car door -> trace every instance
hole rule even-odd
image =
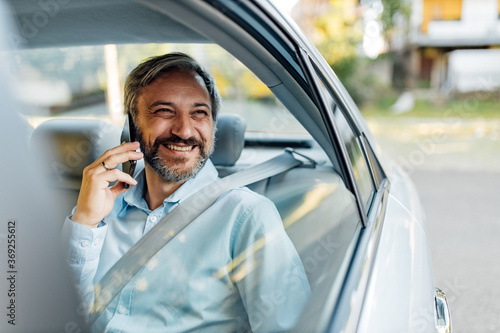
[[[352,265],[346,276],[345,285],[339,299],[339,304],[332,320],[332,331],[386,332],[399,331],[419,332],[435,330],[434,290],[425,229],[421,207],[413,185],[409,179],[398,171],[393,172],[392,183],[387,177],[372,147],[374,140],[369,140],[370,134],[352,112],[356,112],[346,103],[342,103],[335,85],[335,78],[328,77],[328,72],[320,70],[320,66],[310,58],[311,77],[319,93],[324,110],[329,114],[339,136],[340,145],[347,154],[343,154],[348,168],[353,177],[353,192],[357,195],[360,213],[366,219],[352,261]]]

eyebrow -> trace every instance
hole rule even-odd
[[[170,106],[174,107],[175,105],[174,103],[162,101],[158,101],[156,102],[155,102],[149,106],[149,109],[151,109],[154,107],[161,105],[166,106]],[[191,106],[194,107],[205,107],[211,110],[211,106],[210,105],[206,103],[201,102],[199,103],[195,103]]]

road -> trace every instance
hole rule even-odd
[[[427,217],[427,226],[434,269],[436,285],[446,292],[452,313],[453,333],[500,332],[500,289],[498,285],[500,278],[500,191],[500,137],[497,137],[500,120],[460,120],[459,126],[433,119],[370,119],[369,124],[382,148],[411,175],[419,191]]]
[[[476,172],[468,172],[449,170],[436,171],[428,170],[416,170],[412,177],[419,191],[427,216],[427,225],[433,262],[436,285],[446,292],[452,312],[454,333],[489,332],[500,332],[500,289],[498,285],[500,278],[500,265],[498,264],[500,256],[500,173]]]

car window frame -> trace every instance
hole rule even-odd
[[[305,68],[305,72],[314,95],[315,99],[315,103],[325,117],[325,121],[329,127],[332,142],[336,150],[341,167],[341,173],[348,189],[354,194],[356,201],[363,228],[367,226],[367,214],[357,182],[355,178],[353,168],[350,162],[349,156],[344,142],[335,123],[333,108],[339,105],[338,100],[332,95],[335,105],[331,106],[327,105],[324,95],[324,90],[320,88],[323,83],[317,73],[321,73],[320,68],[306,50],[302,48],[300,50],[302,63]],[[325,88],[331,93],[331,89],[325,84]],[[366,156],[362,155],[367,165]],[[357,132],[353,130],[355,136]],[[339,108],[339,112],[343,109]],[[372,194],[372,202],[374,197]],[[370,175],[371,171],[369,167]],[[353,127],[349,124],[351,128]]]

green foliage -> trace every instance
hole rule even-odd
[[[395,100],[396,94],[391,88],[387,80],[382,80],[377,76],[377,72],[374,68],[387,61],[389,56],[385,56],[375,60],[359,57],[359,49],[363,39],[363,32],[364,28],[360,8],[357,1],[349,0],[330,0],[330,10],[317,17],[314,22],[317,31],[315,35],[315,44],[349,92],[356,103],[360,105],[365,103],[372,104],[377,104],[379,99],[386,100]],[[397,27],[395,17],[401,13],[407,18],[409,14],[409,6],[402,0],[382,0],[385,9],[381,16],[384,32],[390,33]]]
[[[363,114],[368,117],[378,117],[382,116],[401,117],[432,118],[439,118],[443,120],[456,119],[482,118],[489,119],[496,119],[500,118],[500,114],[498,111],[498,104],[500,100],[500,96],[489,96],[485,97],[477,96],[456,96],[444,102],[433,101],[426,98],[417,98],[413,110],[399,114],[395,114],[389,107],[396,101],[388,99],[382,103],[383,99],[379,99],[376,104],[364,104],[360,109]]]
[[[380,18],[383,26],[383,34],[386,39],[390,41],[392,35],[397,26],[395,19],[398,15],[402,16],[407,23],[409,21],[411,9],[411,2],[402,0],[381,0],[384,8]]]
[[[387,82],[379,77],[377,74],[376,68],[384,65],[387,60],[388,56],[382,56],[376,59],[363,58],[359,57],[344,58],[331,66],[334,71],[346,88],[355,102],[359,105],[367,104],[369,105],[378,104],[382,99],[382,105],[387,100],[394,101],[397,97],[397,95]]]
[[[365,100],[365,96],[362,93],[363,88],[361,87],[361,83],[359,79],[356,74],[356,70],[361,60],[357,57],[352,56],[350,57],[342,58],[331,65],[332,68],[352,97],[357,104],[361,104]]]
[[[357,48],[362,40],[363,34],[363,28],[356,11],[356,5],[354,0],[330,0],[330,10],[320,15],[313,21],[316,28],[315,40],[315,44],[318,49],[323,55],[329,64],[333,65],[345,59],[350,59],[356,57],[357,53]],[[344,66],[347,64],[339,64],[339,66]]]

